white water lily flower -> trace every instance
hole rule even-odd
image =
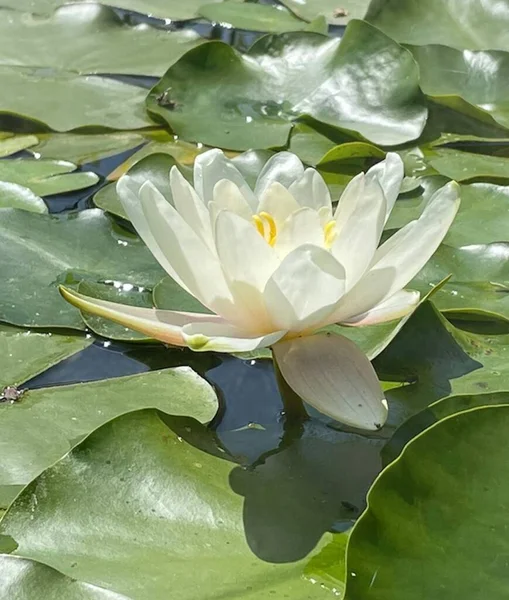
[[[276,154],[265,164],[252,191],[234,164],[219,150],[210,150],[195,158],[194,189],[174,166],[170,173],[172,201],[167,200],[149,180],[141,184],[127,174],[118,181],[117,190],[125,210],[142,239],[168,274],[215,315],[140,308],[89,298],[70,290],[61,290],[65,298],[80,309],[105,317],[169,344],[188,347],[196,351],[241,352],[271,346],[282,376],[300,397],[320,411],[346,424],[370,430],[381,428],[387,417],[387,404],[372,365],[355,344],[343,336],[314,332],[337,322],[353,326],[378,323],[402,317],[412,311],[419,299],[419,293],[402,289],[418,273],[438,247],[450,227],[459,206],[459,186],[451,181],[433,195],[419,219],[408,224],[379,246],[382,231],[398,195],[403,176],[403,165],[399,155],[392,153],[365,174],[359,174],[348,185],[334,211],[328,187],[316,169],[305,169],[299,159],[289,151]]]

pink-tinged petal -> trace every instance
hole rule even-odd
[[[263,194],[272,184],[276,182],[288,189],[295,181],[297,181],[304,175],[304,168],[299,158],[294,154],[290,152],[279,152],[272,156],[263,167],[258,177],[255,188],[255,194],[259,199]]]
[[[111,302],[89,297],[64,287],[60,285],[59,290],[64,299],[80,310],[111,320],[119,324],[169,344],[180,346],[186,346],[182,332],[182,328],[190,323],[203,322],[220,324],[226,327],[227,323],[222,319],[214,315],[154,309],[137,307]]]
[[[202,322],[190,324],[182,328],[182,332],[186,345],[194,351],[210,351],[228,353],[251,351],[261,348],[268,347],[280,340],[287,332],[285,331],[278,331],[263,335],[253,335],[231,325],[214,322]]]
[[[378,378],[369,360],[353,342],[342,336],[323,333],[283,341],[273,345],[273,353],[281,374],[290,387],[306,402],[322,413],[336,420],[351,426],[372,431],[380,429],[386,421],[388,409]]]
[[[389,152],[384,160],[369,169],[366,175],[366,180],[377,180],[383,190],[386,200],[386,214],[385,221],[387,221],[399,194],[404,176],[404,165],[402,159],[397,153]]]
[[[360,326],[377,324],[402,318],[413,312],[419,303],[420,295],[418,291],[405,290],[401,290],[388,299],[368,311],[344,321],[342,324],[352,326]]]
[[[366,177],[362,192],[355,202],[352,210],[347,217],[343,216],[343,221],[336,238],[331,247],[331,251],[334,256],[345,268],[347,289],[351,289],[365,273],[371,262],[379,243],[385,222],[386,208],[386,201],[382,188],[376,179],[369,180]]]
[[[217,182],[224,179],[232,181],[238,187],[250,206],[255,210],[257,203],[256,197],[240,172],[231,160],[227,158],[221,150],[217,149],[213,149],[197,156],[194,165],[194,188],[206,205],[213,200],[213,191]]]
[[[332,211],[332,205],[330,193],[326,183],[320,173],[314,169],[308,167],[300,179],[291,184],[289,188],[290,192],[302,207],[308,207],[317,211],[322,208],[326,208]]]
[[[293,331],[304,331],[321,321],[328,315],[344,292],[345,286],[345,271],[341,264],[327,251],[316,246],[308,245],[303,245],[288,254],[274,273],[267,283],[264,293],[268,312],[274,324],[277,329]]]

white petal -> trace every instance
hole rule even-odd
[[[223,316],[228,319],[234,318],[233,314],[236,310],[219,262],[199,237],[180,215],[164,198],[150,182],[145,182],[140,191],[140,197],[143,210],[151,231],[165,255],[170,260],[172,266],[189,291],[203,304],[214,312]]]
[[[384,194],[380,185],[376,179],[370,180],[366,178],[363,192],[358,196],[353,208],[348,217],[344,222],[330,250],[337,260],[345,267],[346,273],[347,289],[351,289],[364,274],[371,262],[379,243],[385,222],[386,208],[386,202]]]
[[[228,210],[237,214],[245,219],[250,220],[253,213],[244,196],[236,184],[228,180],[224,179],[217,182],[213,190],[213,201],[209,203],[208,207],[210,212],[210,220],[214,224],[218,213],[222,210]]]
[[[340,198],[334,214],[334,218],[336,221],[338,235],[340,235],[345,223],[347,223],[356,206],[359,199],[363,195],[365,184],[365,177],[364,173],[359,173],[347,184]]]
[[[289,190],[300,205],[300,206],[313,208],[318,211],[320,208],[325,207],[332,209],[332,204],[329,190],[322,176],[314,169],[308,167],[300,179],[291,184]]]
[[[229,180],[236,184],[253,210],[256,209],[257,202],[255,196],[242,175],[232,162],[218,149],[213,149],[197,156],[194,165],[194,186],[196,191],[206,205],[213,200],[213,191],[217,182],[223,179]]]
[[[209,212],[201,199],[196,193],[192,186],[188,183],[178,169],[174,165],[170,172],[170,182],[172,193],[174,206],[189,226],[195,231],[211,250],[215,251],[210,220]]]
[[[386,420],[388,409],[377,375],[368,359],[353,342],[342,336],[324,333],[280,342],[274,345],[273,352],[278,366],[283,377],[290,387],[306,402],[324,414],[350,426],[373,431],[380,429]]]
[[[460,204],[459,185],[455,182],[451,182],[441,188],[433,195],[419,219],[405,226],[395,234],[376,251],[371,268],[353,289],[343,297],[331,318],[336,322],[341,322],[367,311],[405,287],[412,278],[419,272],[436,250],[445,236],[453,221]]]
[[[203,322],[189,325],[183,328],[183,336],[187,345],[194,351],[235,352],[251,351],[270,346],[280,340],[287,333],[284,331],[279,331],[264,335],[259,335],[251,337],[241,330],[230,325],[219,324],[214,322]]]
[[[291,214],[284,222],[277,234],[274,249],[280,259],[282,259],[297,247],[306,244],[310,244],[323,247],[324,243],[324,232],[320,217],[317,211],[310,208],[302,208]]]
[[[257,181],[255,188],[255,193],[256,197],[260,198],[266,189],[271,186],[274,182],[278,182],[285,187],[289,188],[291,184],[301,178],[304,173],[304,168],[299,158],[291,152],[279,152],[270,158],[264,166],[259,175]]]
[[[411,313],[419,305],[420,295],[418,291],[402,290],[397,292],[388,299],[366,312],[351,318],[343,322],[343,324],[353,326],[360,326],[377,324],[402,318]]]
[[[225,321],[215,315],[192,313],[135,307],[92,298],[60,286],[59,291],[65,299],[80,310],[108,319],[153,338],[173,345],[186,346],[182,332],[183,326],[196,322],[203,322],[227,325]]]
[[[259,233],[253,224],[234,213],[229,211],[221,211],[217,217],[215,231],[216,247],[221,264],[228,281],[239,281],[249,284],[262,291],[268,280],[279,264],[273,249]]]
[[[380,184],[384,192],[387,204],[387,209],[385,221],[387,221],[399,194],[404,175],[404,165],[402,159],[397,153],[389,152],[384,160],[372,167],[365,175],[368,180],[376,179]]]
[[[274,219],[279,229],[290,214],[300,209],[300,206],[293,196],[284,186],[276,181],[266,188],[261,196],[257,211],[258,213],[265,212],[271,215]]]
[[[124,209],[137,232],[150,251],[165,271],[182,287],[191,294],[189,289],[179,276],[166,256],[158,241],[154,237],[143,211],[139,195],[141,185],[128,175],[124,175],[119,180],[116,187],[117,192]]]
[[[296,249],[287,256],[269,280],[264,293],[268,312],[276,328],[294,331],[302,331],[313,326],[316,322],[320,321],[331,311],[344,292],[345,286],[345,270],[328,251],[315,246],[305,245]]]

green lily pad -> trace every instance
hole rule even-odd
[[[146,25],[134,27],[125,24],[111,8],[97,4],[67,4],[59,8],[51,15],[44,17],[21,13],[16,10],[7,12],[0,23],[0,64],[12,66],[45,68],[85,74],[107,73],[160,76],[173,63],[187,51],[204,40],[191,30],[169,32]]]
[[[78,581],[83,581],[131,598],[167,599],[169,593],[181,599],[243,598],[252,600],[270,597],[282,599],[286,596],[299,600],[330,598],[330,592],[302,578],[305,560],[321,537],[332,513],[344,511],[333,492],[339,485],[337,475],[327,482],[317,476],[316,455],[323,460],[323,452],[318,451],[305,466],[316,468],[303,471],[302,453],[294,463],[281,461],[259,470],[247,471],[228,462],[215,445],[213,435],[193,419],[164,415],[153,410],[144,410],[122,416],[98,429],[55,465],[47,470],[21,493],[1,522],[1,532],[17,545],[15,555],[41,562]],[[319,482],[320,488],[309,487],[306,473]],[[108,551],[108,561],[104,560],[105,543]]]
[[[38,130],[50,129],[61,132],[88,127],[124,130],[139,129],[154,125],[144,110],[145,89],[108,78],[95,76],[81,76],[74,73],[61,71],[55,72],[50,69],[35,69],[7,66],[0,66],[0,76],[2,83],[0,90],[0,128],[12,128],[12,118],[21,119],[24,127],[30,126]]]
[[[337,25],[344,25],[351,19],[363,19],[371,0],[282,0],[282,3],[298,16],[309,21],[313,20],[319,16],[324,16],[330,24]]]
[[[83,280],[98,282],[116,281],[138,287],[152,288],[165,274],[141,240],[127,232],[115,229],[101,210],[93,209],[61,216],[43,215],[9,209],[0,209],[0,252],[3,258],[0,262],[0,278],[3,283],[0,306],[0,319],[17,325],[43,327],[65,327],[82,330],[84,326],[79,311],[60,298],[57,288],[59,284],[74,285]]]
[[[507,82],[509,75],[509,53],[500,51],[480,52],[461,51],[443,46],[430,45],[430,46],[415,46],[410,48],[420,68],[422,90],[436,102],[443,104],[480,120],[490,123],[497,123],[505,128],[509,127],[509,103],[507,99],[509,88]],[[509,36],[506,37],[509,44]]]
[[[428,156],[426,160],[437,172],[451,179],[461,182],[474,179],[502,180],[503,183],[509,181],[509,158],[485,155],[444,148],[436,148]]]
[[[271,5],[256,4],[241,2],[229,2],[205,4],[199,8],[199,15],[210,21],[223,24],[240,29],[272,33],[278,33],[303,30],[307,29],[308,23],[298,18],[288,10],[283,10]]]
[[[20,158],[0,161],[0,181],[16,184],[28,188],[36,195],[44,196],[82,189],[93,185],[99,181],[99,177],[94,172],[84,172],[72,173],[77,169],[76,165],[70,162],[40,159],[33,159]]]
[[[212,312],[204,306],[195,298],[177,284],[174,280],[167,276],[160,281],[155,287],[153,291],[153,301],[156,308],[189,312],[208,313]]]
[[[36,156],[51,159],[64,159],[79,165],[100,160],[129,150],[146,142],[146,138],[138,133],[124,132],[114,132],[101,134],[78,134],[68,133],[38,134],[39,143],[29,150]]]
[[[509,187],[486,183],[476,183],[467,185],[461,185],[461,203],[457,216],[443,242],[448,245],[460,248],[464,246],[484,244],[509,240]],[[431,194],[448,180],[442,177],[428,177],[421,180],[422,194],[411,194],[406,197],[400,197],[397,201],[387,225],[388,229],[399,228],[420,215]]]
[[[418,69],[410,53],[373,27],[361,21],[351,21],[341,42],[317,34],[302,32],[266,36],[257,41],[244,56],[222,42],[212,42],[191,50],[169,69],[147,98],[147,106],[151,114],[165,120],[175,132],[186,139],[214,146],[239,150],[286,146],[293,121],[306,114],[319,121],[361,136],[376,144],[398,144],[417,138],[423,129],[428,114],[418,86]]]
[[[37,136],[31,135],[10,135],[7,137],[0,140],[0,158],[6,157],[37,144],[39,140],[38,140]]]
[[[422,270],[408,286],[425,293],[433,285],[443,280],[448,274],[453,275],[434,296],[433,301],[441,311],[453,313],[455,317],[469,319],[474,313],[488,319],[497,318],[509,320],[509,243],[499,243],[471,245],[459,248],[442,245]]]
[[[318,164],[324,155],[338,145],[324,133],[318,131],[310,125],[305,123],[296,123],[292,130],[288,149],[299,157],[305,163],[312,166]],[[341,142],[350,141],[349,136],[343,136],[348,139],[341,140]]]
[[[83,336],[60,335],[51,333],[39,333],[13,327],[0,323],[0,354],[2,358],[2,368],[0,372],[0,391],[7,386],[17,386],[34,377],[52,366],[89,346],[93,341]]]
[[[437,401],[424,410],[411,417],[398,429],[383,449],[382,456],[386,465],[395,460],[401,453],[408,442],[439,421],[456,414],[480,407],[505,404],[509,406],[509,392],[499,392],[497,393],[487,393],[471,395],[461,395],[453,396]]]
[[[411,442],[400,457],[382,473],[369,493],[369,508],[354,527],[348,545],[346,598],[373,600],[477,598],[504,599],[506,595],[507,569],[505,558],[509,550],[505,532],[509,524],[504,499],[509,474],[505,441],[509,424],[509,406],[493,406],[471,410],[441,421]]]
[[[472,394],[505,391],[509,388],[509,334],[484,334],[467,332],[449,323],[430,302],[426,302],[416,310],[392,342],[375,360],[374,365],[381,380],[400,382],[405,385],[388,390],[386,394],[389,404],[389,416],[386,431],[387,435],[396,427],[437,400],[459,394]]]
[[[204,423],[210,421],[217,411],[217,399],[212,387],[186,366],[102,381],[27,391],[19,402],[14,404],[0,404],[0,443],[2,458],[0,469],[0,506],[6,507],[20,489],[40,473],[66,454],[70,449],[96,428],[119,415],[142,408],[153,407],[179,415],[187,415]]]
[[[47,213],[48,209],[43,199],[34,193],[28,188],[21,185],[9,182],[4,182],[0,181],[0,208],[14,208],[42,214]]]
[[[418,45],[440,44],[461,49],[480,50],[498,49],[509,50],[509,13],[498,0],[487,0],[480,3],[476,0],[462,0],[460,4],[455,0],[429,0],[422,2],[415,0],[373,0],[370,4],[365,19],[399,42]]]
[[[2,574],[2,580],[0,584],[0,600],[11,600],[16,597],[21,598],[30,598],[36,588],[40,597],[46,600],[96,600],[128,600],[120,595],[113,595],[108,591],[88,583],[76,581],[43,564],[9,555],[0,555],[0,570]]]

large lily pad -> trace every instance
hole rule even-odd
[[[416,600],[461,598],[502,600],[506,597],[507,569],[505,558],[509,550],[506,532],[509,523],[504,501],[509,473],[505,440],[509,423],[509,406],[493,406],[468,411],[442,421],[414,440],[405,450],[399,459],[386,469],[377,481],[368,496],[369,508],[354,527],[348,546],[346,599],[397,600],[411,598]]]
[[[433,297],[433,301],[440,310],[448,312],[466,319],[471,318],[473,313],[485,318],[501,318],[509,320],[509,243],[493,243],[485,245],[471,245],[459,248],[442,245],[409,286],[422,292],[426,292],[430,286],[439,282],[449,275],[453,275]]]
[[[153,407],[179,415],[188,415],[202,422],[209,422],[217,411],[217,401],[214,391],[207,383],[187,367],[182,367],[131,376],[82,384],[27,391],[18,403],[0,405],[0,444],[2,459],[0,467],[0,506],[5,507],[15,496],[19,489],[65,454],[83,438],[98,427],[117,416],[139,408]]]
[[[389,402],[389,414],[387,434],[414,414],[424,409],[437,400],[458,394],[475,394],[483,392],[497,392],[507,390],[509,385],[509,336],[505,334],[484,334],[467,332],[453,325],[444,318],[429,301],[418,308],[388,347],[375,360],[374,365],[381,379],[403,383],[405,385],[388,390],[386,396]]]
[[[161,76],[172,63],[203,40],[193,31],[170,32],[144,25],[133,27],[127,25],[108,7],[88,2],[83,4],[71,4],[60,7],[52,15],[44,17],[12,11],[6,13],[0,23],[0,64],[13,66],[46,68],[84,74],[109,73]]]
[[[428,0],[424,2],[417,0],[371,0],[365,19],[399,42],[418,45],[441,44],[461,49],[480,50],[494,49],[509,50],[509,14],[504,3],[497,0],[486,0],[481,3],[477,0]]]
[[[460,182],[475,179],[501,180],[506,183],[509,179],[509,158],[496,156],[485,155],[445,148],[435,148],[427,157],[426,162],[439,173],[449,178]]]
[[[163,415],[153,410],[145,410],[122,416],[97,430],[58,463],[49,469],[23,491],[1,521],[1,531],[16,546],[15,555],[40,561],[66,575],[136,599],[166,600],[169,593],[184,600],[229,597],[251,599],[292,597],[297,600],[330,597],[330,592],[303,579],[303,560],[323,533],[331,511],[343,511],[332,492],[340,483],[320,480],[323,488],[316,491],[302,476],[302,455],[294,465],[294,478],[288,476],[288,466],[281,464],[285,480],[277,469],[248,472],[227,462],[215,446],[213,436],[193,419]]]
[[[339,3],[338,0],[282,0],[282,3],[292,10],[298,16],[309,21],[313,20],[319,16],[324,16],[330,24],[337,25],[344,25],[351,19],[363,19],[371,0],[341,0]]]
[[[57,288],[59,284],[77,284],[84,279],[94,282],[116,282],[151,288],[161,279],[164,273],[141,240],[127,232],[115,229],[107,217],[97,208],[63,216],[39,215],[23,211],[0,209],[0,252],[2,256],[0,263],[0,278],[3,283],[0,301],[0,319],[18,325],[45,327],[54,326],[83,329],[84,325],[79,312],[60,297]]]
[[[0,161],[0,181],[20,185],[30,189],[35,194],[43,196],[77,190],[91,186],[100,180],[94,172],[83,172],[73,173],[77,168],[75,164],[65,161],[43,160],[20,158]]]
[[[12,117],[29,121],[30,126],[37,129],[48,128],[61,132],[86,127],[94,127],[123,130],[137,129],[154,125],[144,110],[144,99],[147,92],[142,88],[108,78],[95,76],[81,76],[71,72],[55,72],[50,69],[41,69],[0,66],[0,76],[2,83],[0,90],[0,128],[12,128]]]
[[[39,333],[13,327],[0,323],[0,354],[2,358],[2,368],[0,372],[0,391],[7,386],[17,386],[32,378],[62,360],[84,349],[91,344],[92,340],[84,336],[59,335],[50,333]]]
[[[37,144],[39,140],[38,140],[37,136],[31,135],[8,135],[7,137],[0,139],[0,159],[11,155]]]
[[[0,181],[0,208],[14,208],[42,214],[47,213],[48,209],[43,199],[41,198],[30,189],[21,185],[9,182]]]
[[[171,67],[149,95],[147,105],[151,113],[167,121],[174,130],[185,139],[230,149],[268,148],[286,145],[293,121],[303,115],[309,115],[321,122],[356,133],[375,143],[398,144],[418,137],[425,124],[427,113],[418,85],[417,67],[410,53],[373,27],[361,21],[351,21],[341,42],[317,34],[300,32],[262,37],[244,56],[221,42],[213,42],[193,49]]]

